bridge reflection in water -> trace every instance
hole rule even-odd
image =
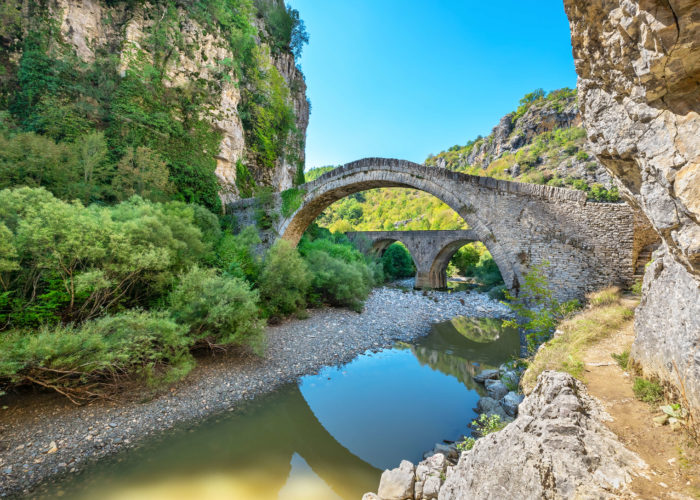
[[[472,409],[479,396],[471,375],[481,367],[496,366],[518,351],[517,333],[501,330],[499,320],[472,320],[456,318],[451,322],[435,325],[431,334],[415,344],[361,357],[342,367],[325,369],[317,376],[304,377],[299,385],[288,385],[275,393],[250,403],[242,411],[206,421],[193,428],[167,434],[139,449],[123,453],[106,462],[101,462],[66,483],[50,485],[35,497],[55,498],[61,491],[64,498],[98,498],[112,500],[206,499],[233,498],[240,499],[323,500],[359,498],[364,492],[376,490],[381,469],[394,466],[402,457],[418,461],[421,453],[443,438],[455,438],[466,431],[466,425],[474,415]]]

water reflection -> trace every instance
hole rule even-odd
[[[169,433],[137,450],[131,450],[92,466],[82,475],[47,485],[31,496],[118,500],[147,499],[273,499],[296,500],[359,498],[364,492],[376,489],[382,469],[395,466],[403,457],[418,462],[422,453],[444,438],[454,439],[468,431],[466,425],[475,415],[473,411],[480,390],[471,377],[481,367],[496,366],[518,352],[517,332],[501,329],[499,320],[476,321],[457,317],[450,322],[435,325],[431,334],[416,343],[361,356],[345,366],[329,368],[249,404],[235,412],[207,420],[192,428]]]

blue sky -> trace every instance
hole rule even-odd
[[[537,88],[551,90],[576,84],[568,24],[562,0],[505,0],[488,2],[464,0],[287,0],[299,11],[310,35],[310,43],[304,48],[301,64],[306,77],[312,109],[307,136],[307,168],[341,164],[367,156],[384,156],[423,162],[429,153],[436,153],[455,144],[462,144],[480,134],[487,135],[503,115],[515,109],[523,94]]]

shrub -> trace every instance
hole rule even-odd
[[[176,380],[187,374],[195,364],[188,349],[192,343],[185,327],[178,325],[164,313],[153,313],[138,311],[129,311],[113,316],[108,316],[76,326],[43,327],[36,332],[16,331],[9,332],[0,337],[0,379],[6,380],[12,385],[35,384],[57,391],[75,402],[92,397],[104,395],[106,391],[116,386],[124,375],[145,379],[152,384]]]
[[[452,257],[451,262],[459,271],[462,275],[466,276],[473,272],[473,268],[478,264],[480,258],[480,254],[473,244],[467,244],[458,250]]]
[[[306,296],[311,284],[311,276],[306,263],[294,247],[284,240],[279,240],[267,251],[259,281],[259,287],[263,310],[267,316],[275,319],[292,314],[306,307]]]
[[[660,402],[663,398],[663,387],[655,381],[647,380],[640,377],[636,377],[634,382],[633,389],[635,396],[640,400],[649,403],[655,403]]]
[[[255,248],[262,242],[254,226],[247,226],[238,235],[226,234],[221,238],[216,247],[216,265],[227,274],[243,278],[247,280],[251,283],[256,283],[260,273],[262,265],[261,259],[255,254]]]
[[[349,307],[359,312],[373,285],[383,281],[383,273],[380,265],[372,258],[365,255],[356,248],[344,234],[330,234],[327,230],[323,231],[317,228],[312,232],[317,236],[314,240],[312,234],[305,235],[299,245],[299,250],[307,263],[312,275],[312,283],[311,302],[321,301],[332,305]]]
[[[311,250],[305,258],[312,275],[312,288],[313,294],[320,298],[323,302],[338,306],[346,306],[358,312],[362,310],[364,302],[369,294],[373,285],[372,272],[363,262],[354,261],[348,262],[319,250]]]
[[[412,258],[405,246],[397,242],[389,246],[385,251],[381,258],[385,275],[387,279],[392,280],[415,276],[415,266]]]
[[[15,250],[17,269],[2,273],[3,286],[12,291],[10,318],[10,327],[36,326],[42,322],[71,321],[84,321],[124,306],[147,306],[168,290],[178,273],[198,262],[211,259],[211,241],[217,238],[220,231],[215,217],[202,208],[180,202],[152,203],[136,197],[113,207],[93,206],[85,207],[79,202],[68,203],[57,199],[43,189],[20,188],[0,191],[0,221],[11,233],[11,243]]]
[[[503,325],[523,328],[526,332],[529,353],[534,353],[537,346],[550,338],[558,321],[571,314],[579,305],[577,300],[562,303],[554,297],[544,273],[545,269],[550,265],[547,260],[538,265],[532,266],[530,270],[525,276],[525,282],[522,287],[519,297],[512,296],[509,291],[505,291],[506,298],[509,300],[508,305],[523,324],[518,323],[519,319],[504,320]]]
[[[215,269],[204,269],[194,266],[191,270],[180,277],[180,281],[169,297],[170,313],[177,323],[188,326],[190,334],[195,341],[211,346],[216,345],[244,345],[252,347],[254,351],[260,353],[263,346],[264,332],[263,325],[258,316],[258,292],[251,290],[249,285],[240,278],[235,277],[221,276]]]
[[[478,419],[472,421],[471,425],[474,430],[474,434],[478,437],[483,437],[487,435],[501,430],[506,427],[507,423],[502,421],[500,416],[495,414],[481,414]],[[467,451],[472,449],[476,441],[475,437],[467,437],[462,442],[457,444],[457,449],[460,451]]]
[[[494,300],[501,301],[506,299],[505,293],[507,289],[506,289],[505,285],[498,285],[488,290],[488,296]]]

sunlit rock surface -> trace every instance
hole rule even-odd
[[[645,277],[644,296],[635,320],[636,337],[632,355],[647,376],[655,376],[685,392],[692,407],[700,408],[700,53],[700,4],[695,0],[649,0],[645,1],[565,0],[564,4],[570,21],[573,51],[578,74],[579,103],[584,123],[595,154],[617,181],[624,195],[635,208],[646,215],[663,243]]]

